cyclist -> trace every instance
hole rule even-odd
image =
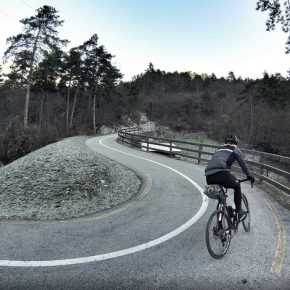
[[[230,173],[230,169],[233,163],[237,160],[245,175],[254,183],[254,176],[250,173],[247,165],[243,157],[241,150],[237,146],[239,140],[236,135],[231,134],[226,136],[225,140],[225,144],[214,153],[211,160],[208,164],[205,170],[206,180],[207,184],[217,184],[221,185],[226,188],[234,188],[234,199],[238,221],[241,221],[245,219],[247,215],[241,208],[241,200],[242,196],[240,184],[238,180],[234,175]]]

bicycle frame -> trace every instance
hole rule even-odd
[[[233,221],[232,222],[231,215],[229,212],[227,202],[226,200],[228,196],[227,193],[228,188],[221,187],[222,189],[223,194],[221,198],[218,201],[218,203],[216,208],[218,211],[218,209],[222,210],[225,214],[226,217],[228,217],[228,221],[231,227],[232,228],[236,231],[239,223],[237,221],[235,217]],[[247,178],[245,179],[238,179],[239,183],[241,183],[250,180]],[[220,222],[222,217],[220,214],[220,218],[219,216],[218,219]],[[251,188],[253,188],[253,183],[251,180]],[[243,193],[242,196],[244,195]]]
[[[236,231],[238,227],[238,224],[235,217],[234,218],[232,221],[232,216],[228,209],[227,200],[228,195],[225,193],[227,193],[227,189],[225,189],[222,187],[223,196],[218,200],[217,208],[215,209],[220,210],[224,213],[220,213],[218,216],[218,221],[221,222],[222,220],[222,216],[224,215],[227,219],[229,227],[230,228],[226,230],[229,230],[233,229]]]

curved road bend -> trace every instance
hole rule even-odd
[[[289,212],[270,201],[266,203],[262,192],[258,192],[243,184],[244,189],[250,202],[252,211],[252,230],[247,234],[241,227],[237,235],[233,238],[231,246],[226,256],[220,260],[215,260],[208,254],[205,244],[205,224],[216,203],[204,199],[200,191],[205,183],[202,166],[176,160],[154,153],[149,153],[123,146],[116,142],[116,135],[88,139],[87,144],[91,149],[124,165],[136,172],[143,181],[143,186],[138,196],[125,204],[105,213],[94,215],[84,218],[53,222],[1,222],[0,273],[0,289],[161,289],[207,289],[212,286],[218,289],[256,289],[261,286],[265,289],[289,289],[290,282],[289,269],[290,262],[289,247],[285,242],[285,236],[289,227]]]

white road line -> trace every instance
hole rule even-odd
[[[203,201],[201,206],[197,213],[189,220],[178,228],[165,235],[153,240],[134,247],[132,247],[118,251],[98,255],[68,259],[56,260],[32,261],[0,260],[0,266],[17,267],[41,267],[62,266],[73,265],[94,262],[115,258],[127,255],[141,251],[155,246],[165,242],[174,237],[178,235],[187,229],[196,222],[205,212],[207,208],[208,204],[208,200],[203,194],[203,189],[194,181],[182,173],[175,169],[168,166],[152,160],[131,154],[124,152],[108,146],[102,143],[102,140],[109,138],[113,138],[110,135],[99,140],[100,144],[110,149],[126,155],[148,161],[166,168],[178,174],[190,182],[194,186],[199,190],[203,198]],[[90,138],[86,143],[91,140]]]
[[[180,175],[191,183],[200,191],[202,195],[204,200],[207,200],[207,198],[203,193],[203,188],[201,187],[194,181],[182,173],[177,170],[172,168],[168,166],[152,160],[132,154],[128,153],[122,151],[111,147],[104,144],[103,143],[102,141],[109,138],[112,138],[112,136],[108,136],[101,139],[100,139],[99,143],[105,147],[110,148],[108,149],[127,155],[136,158],[148,161],[149,162],[153,163],[171,170],[176,173]],[[89,140],[91,140],[90,138]]]

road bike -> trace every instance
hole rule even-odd
[[[211,198],[218,199],[216,210],[211,214],[208,220],[206,228],[206,245],[209,252],[211,256],[217,259],[221,258],[226,254],[228,250],[233,236],[238,231],[239,223],[237,219],[237,215],[235,210],[232,206],[227,204],[227,188],[225,188],[220,185],[214,184],[216,185],[209,185],[206,187],[205,194]],[[250,232],[250,227],[251,217],[250,212],[249,203],[245,194],[242,194],[242,210],[246,212],[246,218],[242,221],[243,227],[246,232]],[[238,181],[241,183],[250,179],[244,179]],[[253,187],[253,182],[251,182],[251,187]]]

